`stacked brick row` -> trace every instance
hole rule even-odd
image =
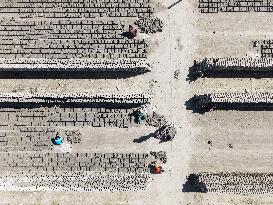
[[[233,93],[223,92],[221,93],[214,93],[197,96],[196,97],[199,101],[201,103],[271,103],[269,104],[273,103],[273,94],[271,93],[261,93],[263,92],[251,93],[246,92],[244,93]]]
[[[38,58],[40,59],[27,58],[21,59],[23,58],[3,58],[0,59],[1,71],[43,71],[47,70],[56,71],[84,71],[103,72],[110,71],[114,72],[118,71],[131,72],[148,72],[150,69],[150,65],[144,61],[140,60],[128,59],[119,59],[115,60],[111,59],[90,59],[86,58],[70,59],[50,59]]]
[[[24,102],[39,103],[48,102],[52,101],[53,102],[72,102],[79,103],[83,102],[94,103],[111,103],[113,104],[118,103],[123,104],[121,103],[134,104],[143,104],[148,103],[151,96],[149,93],[140,93],[123,95],[119,94],[106,93],[102,94],[84,93],[59,93],[61,94],[55,93],[0,93],[0,103]]]
[[[209,192],[225,193],[236,194],[273,194],[273,182],[272,184],[273,177],[273,173],[201,173],[198,174],[200,182],[204,183]]]
[[[220,93],[212,93],[208,94],[196,95],[191,99],[194,104],[194,109],[199,112],[207,111],[211,111],[215,109],[224,110],[272,110],[273,100],[273,94],[271,93],[261,93],[263,92],[251,93],[246,92],[244,93],[235,93],[224,92]]]
[[[236,77],[240,77],[239,76],[243,77],[250,76],[248,77],[268,76],[272,76],[273,70],[273,58],[263,57],[265,58],[254,58],[250,57],[240,58],[228,58],[210,58],[202,60],[195,60],[193,66],[189,70],[189,80],[195,80],[200,77],[213,77],[217,76],[226,77],[231,76]]]
[[[199,0],[199,8],[202,13],[210,13],[229,12],[273,12],[273,1],[271,0],[221,0]]]

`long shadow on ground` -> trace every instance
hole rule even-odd
[[[141,138],[135,139],[132,141],[135,143],[141,143],[146,141],[151,138],[155,137],[155,133],[154,132],[147,135],[139,137]]]

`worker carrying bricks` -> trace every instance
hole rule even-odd
[[[57,132],[55,138],[53,140],[54,145],[61,145],[63,143],[63,139],[62,138],[59,134],[59,132]]]
[[[134,29],[133,26],[129,25],[129,32],[131,36],[131,38],[133,38],[137,36],[137,29]]]
[[[160,173],[164,172],[164,170],[162,166],[158,164],[157,163],[155,160],[153,163],[152,161],[150,165],[151,167],[151,173],[154,174],[162,174]]]
[[[164,125],[158,129],[155,133],[155,138],[160,139],[160,143],[165,142],[172,141],[176,135],[177,133],[176,129],[173,124],[168,125],[166,124]]]
[[[123,36],[129,38],[127,39],[132,39],[136,37],[137,35],[137,29],[135,28],[131,25],[129,25],[129,31],[127,31],[122,34]]]

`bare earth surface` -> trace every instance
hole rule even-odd
[[[272,38],[272,13],[259,13],[201,14],[198,9],[197,1],[189,0],[183,0],[169,9],[167,8],[176,1],[170,0],[162,0],[155,5],[158,9],[156,16],[163,20],[164,27],[162,32],[151,34],[148,41],[148,62],[152,64],[151,72],[126,79],[84,79],[80,80],[48,79],[31,80],[25,79],[1,79],[0,84],[0,92],[54,92],[58,93],[69,92],[114,93],[136,93],[146,91],[151,91],[153,95],[151,102],[161,114],[165,115],[168,121],[173,123],[177,129],[177,137],[171,142],[159,144],[157,140],[152,138],[140,144],[134,143],[133,140],[150,133],[156,129],[146,126],[123,128],[82,128],[81,132],[83,136],[81,144],[72,145],[72,152],[102,152],[106,153],[117,152],[134,152],[138,153],[154,151],[166,151],[168,160],[165,166],[167,171],[161,175],[152,175],[153,179],[146,191],[132,192],[23,192],[0,191],[0,205],[14,204],[31,205],[58,205],[70,204],[89,205],[93,204],[110,205],[150,205],[154,204],[167,205],[266,205],[273,204],[273,195],[241,195],[208,193],[204,194],[194,193],[182,193],[182,187],[190,173],[207,172],[272,172],[273,142],[271,131],[273,127],[273,112],[253,111],[213,111],[202,115],[185,109],[185,102],[195,94],[225,91],[263,91],[273,92],[273,79],[224,79],[203,78],[191,83],[186,80],[189,68],[195,59],[202,59],[206,57],[237,57],[254,56],[258,53],[251,47],[251,41],[266,38]],[[179,73],[178,78],[174,77],[175,71]]]
[[[272,172],[272,152],[271,148],[272,140],[271,134],[272,120],[272,112],[258,111],[215,111],[202,114],[191,114],[188,122],[192,127],[191,137],[192,143],[192,153],[188,171],[189,170],[196,173],[201,172],[237,172],[268,173]],[[258,54],[252,47],[251,42],[257,39],[263,39],[272,38],[270,22],[272,15],[269,13],[253,13],[223,13],[206,15],[200,14],[195,15],[198,20],[195,27],[198,50],[194,54],[197,58],[212,57],[239,57],[254,56]],[[191,84],[191,93],[230,92],[268,92],[272,92],[272,79],[228,78],[213,79],[206,78],[197,80],[197,81]],[[208,193],[210,194],[188,194],[184,195],[186,204],[219,205],[225,204],[234,205],[250,205],[273,204],[272,195],[253,195],[249,194],[241,195]]]

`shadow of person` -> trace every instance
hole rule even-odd
[[[152,137],[155,137],[155,133],[150,133],[150,134],[143,136],[139,137],[141,138],[135,139],[132,141],[135,143],[141,143],[145,141],[146,141]]]
[[[57,145],[55,141],[55,138],[51,138],[51,142],[55,145]]]
[[[134,35],[130,32],[126,31],[127,32],[124,32],[120,35],[129,39],[132,39],[136,36]]]
[[[152,174],[153,174],[153,172],[154,166],[150,164],[148,166],[149,173]]]
[[[63,142],[62,138],[58,138],[54,137],[56,138],[51,138],[51,142],[55,145],[61,145]]]

